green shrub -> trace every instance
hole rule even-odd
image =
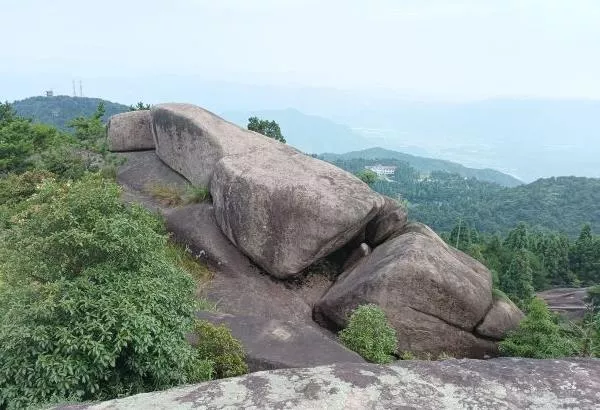
[[[210,200],[210,191],[206,187],[200,186],[194,186],[190,185],[186,190],[182,198],[183,202],[187,204],[198,203]]]
[[[119,198],[120,190],[115,184],[97,176],[89,175],[74,183],[63,183],[47,178],[36,184],[35,192],[24,201],[27,207],[12,216],[8,228],[0,231],[0,408],[18,408],[62,399],[97,400],[209,379],[213,375],[212,363],[198,354],[186,341],[185,337],[193,328],[195,282],[189,275],[171,261],[166,252],[167,238],[159,221],[140,207],[123,205]]]
[[[197,350],[200,358],[212,362],[215,370],[216,377],[222,378],[238,376],[248,372],[248,368],[245,360],[245,355],[243,347],[240,342],[233,337],[230,330],[226,327],[222,325],[217,326],[205,321],[197,321],[195,327],[195,333],[198,338],[198,343]]]
[[[510,333],[504,341],[500,342],[500,352],[505,355],[510,356],[534,358],[541,359],[567,357],[576,355],[578,351],[577,341],[568,336],[564,329],[558,324],[556,319],[543,300],[535,297],[528,305],[527,314],[516,330]]]
[[[348,326],[339,333],[340,339],[345,346],[359,354],[367,360],[376,363],[388,363],[395,359],[393,355],[397,347],[397,342],[395,330],[390,326],[382,309],[375,305],[361,305],[351,313]]]

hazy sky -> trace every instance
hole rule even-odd
[[[469,0],[461,1],[431,0],[154,0],[133,1],[117,0],[88,1],[75,0],[0,0],[0,26],[4,35],[0,58],[0,92],[14,76],[27,77],[62,75],[75,78],[146,76],[174,74],[199,76],[205,79],[248,83],[323,86],[352,89],[382,89],[455,99],[514,96],[600,99],[600,0]]]

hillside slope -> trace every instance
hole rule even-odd
[[[79,116],[90,116],[95,112],[97,107],[100,102],[104,103],[106,112],[103,118],[105,121],[113,115],[130,110],[128,106],[96,98],[80,97],[62,96],[46,97],[39,96],[27,98],[23,100],[15,101],[12,105],[18,115],[32,119],[36,122],[53,125],[62,130],[69,130],[67,125],[70,120]]]
[[[475,178],[481,181],[492,182],[507,187],[514,187],[522,184],[522,181],[509,175],[493,169],[481,169],[469,168],[457,163],[449,161],[437,159],[416,156],[386,149],[376,147],[358,151],[350,152],[343,154],[339,154],[325,153],[320,156],[323,160],[329,161],[358,159],[373,160],[379,160],[383,162],[387,159],[392,159],[405,162],[418,171],[422,173],[430,173],[434,171],[440,171],[457,174],[463,177],[470,178]]]
[[[562,177],[541,179],[529,184],[508,188],[497,184],[464,177],[454,173],[434,171],[426,178],[422,177],[421,172],[404,162],[396,159],[390,159],[387,163],[398,167],[392,181],[377,180],[372,186],[374,190],[392,197],[400,197],[408,201],[410,219],[424,222],[439,232],[450,232],[459,222],[483,232],[494,233],[506,233],[520,222],[546,230],[559,231],[576,238],[584,224],[588,223],[596,233],[600,231],[600,178]],[[362,159],[332,160],[334,165],[354,173],[380,161]]]

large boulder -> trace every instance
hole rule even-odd
[[[191,104],[169,103],[154,106],[151,111],[152,125],[156,141],[156,151],[160,159],[195,185],[208,186],[210,182],[216,163],[223,157],[251,152],[251,151],[280,150],[287,152],[297,152],[293,148],[257,133],[239,127],[202,108]]]
[[[399,341],[398,351],[427,352],[435,354],[448,353],[458,357],[482,357],[487,354],[496,354],[495,343],[474,336],[473,331],[492,306],[492,280],[490,272],[465,255],[448,247],[437,235],[427,232],[409,231],[378,246],[354,268],[343,273],[313,309],[315,320],[328,327],[338,329],[346,326],[349,315],[358,305],[372,303],[381,307],[396,330]]]
[[[377,213],[384,203],[383,197],[373,191],[356,177],[330,164],[299,153],[291,153],[278,150],[262,150],[239,155],[225,157],[216,164],[211,185],[211,189],[217,222],[227,237],[255,262],[275,277],[282,279],[294,276],[319,259],[340,248],[357,235]]]
[[[225,324],[231,331],[233,336],[241,342],[246,353],[246,358],[250,372],[283,368],[308,367],[346,362],[361,363],[366,362],[362,357],[338,343],[334,336],[328,334],[317,326],[307,323],[276,320],[263,317],[224,314],[211,312],[198,312],[197,317],[215,324]]]
[[[107,131],[108,149],[114,152],[152,150],[155,146],[152,130],[150,111],[146,110],[127,112],[115,115],[110,118],[107,125]]]
[[[499,340],[503,339],[507,334],[508,332],[517,328],[524,315],[516,305],[506,297],[498,296],[494,296],[494,301],[492,307],[486,315],[482,323],[477,326],[476,330],[477,334],[487,337]]]
[[[600,402],[600,359],[548,360],[514,359],[502,358],[489,360],[401,361],[388,366],[369,364],[348,363],[302,369],[286,369],[254,373],[243,376],[178,387],[164,391],[146,393],[95,404],[62,405],[58,409],[110,409],[115,410],[156,408],[161,409],[311,409],[463,409],[597,409]]]

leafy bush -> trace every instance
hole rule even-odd
[[[80,400],[96,400],[209,379],[213,373],[211,362],[200,356],[184,339],[193,326],[195,283],[189,275],[170,261],[166,252],[166,236],[159,221],[138,206],[124,206],[119,199],[120,189],[113,183],[89,174],[77,183],[60,183],[50,178],[35,180],[35,192],[24,201],[27,207],[12,216],[8,229],[0,230],[0,388],[0,407],[16,408],[68,398]]]
[[[369,185],[371,185],[375,183],[378,179],[378,175],[373,171],[368,169],[365,169],[360,171],[355,174],[359,179]]]
[[[524,357],[545,359],[546,358],[556,358],[572,356],[578,353],[577,341],[571,338],[557,322],[556,317],[551,313],[543,299],[535,298],[528,304],[527,314],[520,324],[518,329],[510,333],[506,339],[500,343],[500,353],[510,356]]]
[[[388,363],[392,361],[394,357],[393,355],[397,347],[397,342],[395,330],[390,326],[382,309],[375,305],[362,305],[355,309],[352,313],[349,320],[348,326],[339,333],[339,337],[343,344],[360,355],[367,360],[376,363]]]
[[[217,326],[205,321],[197,321],[195,327],[195,333],[198,338],[198,343],[197,350],[200,358],[212,362],[217,377],[222,378],[238,376],[248,372],[248,368],[245,360],[245,353],[243,347],[240,342],[233,337],[230,330],[226,327],[222,325]]]

